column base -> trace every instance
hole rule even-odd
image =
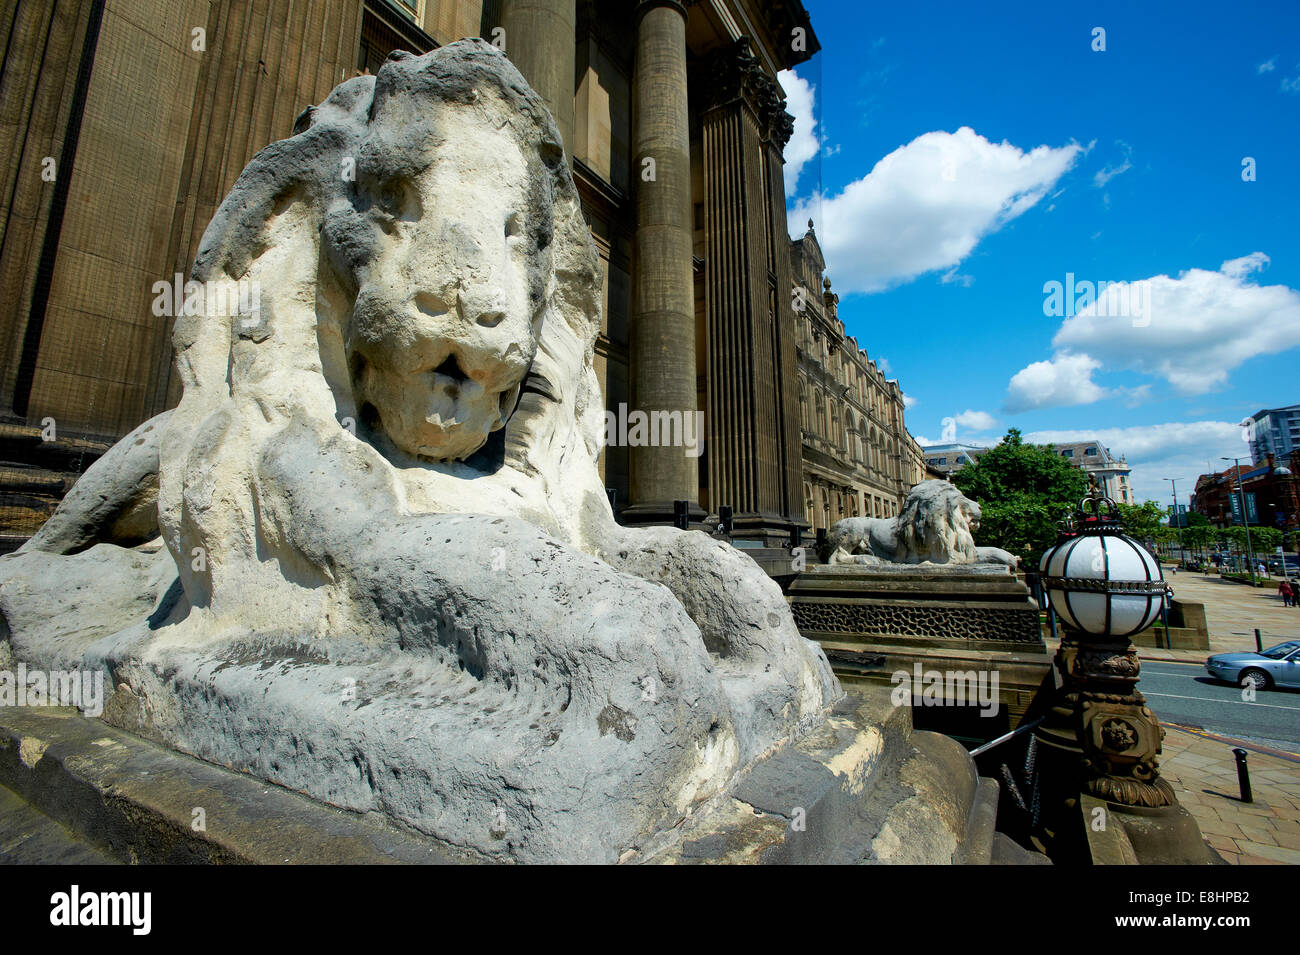
[[[735,514],[733,520],[732,540],[756,542],[768,547],[785,547],[789,545],[792,528],[797,525],[800,529],[802,546],[809,547],[814,543],[807,533],[809,525],[802,521],[796,522],[788,517],[758,512]]]
[[[674,502],[670,500],[629,505],[617,514],[618,522],[625,526],[675,526]],[[688,509],[689,521],[688,529],[699,530],[711,533],[716,529],[716,522],[710,524],[707,520],[708,516],[702,507],[696,502],[691,502]]]

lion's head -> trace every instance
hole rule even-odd
[[[344,81],[322,104],[301,114],[292,137],[264,148],[245,168],[204,234],[192,278],[208,286],[253,286],[258,306],[251,313],[181,316],[174,331],[176,364],[185,392],[163,440],[159,527],[180,564],[195,546],[217,549],[233,539],[262,556],[274,551],[274,515],[256,494],[275,490],[256,475],[260,454],[281,444],[288,428],[310,428],[322,443],[343,443],[362,474],[384,473],[393,507],[418,512],[468,510],[524,516],[561,538],[585,545],[592,526],[613,525],[597,469],[603,409],[593,358],[600,313],[600,265],[553,120],[542,101],[500,51],[480,40],[466,40],[417,56],[395,52],[376,74]],[[223,488],[200,490],[213,474]]]
[[[908,495],[897,521],[899,545],[897,560],[904,562],[967,563],[979,560],[972,532],[978,528],[981,517],[979,505],[966,497],[951,483],[941,480],[929,480],[916,485]]]

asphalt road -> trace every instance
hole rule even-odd
[[[1300,691],[1289,689],[1274,689],[1258,692],[1253,703],[1242,702],[1240,688],[1211,680],[1202,665],[1142,661],[1139,688],[1160,720],[1196,727],[1229,736],[1300,743]]]

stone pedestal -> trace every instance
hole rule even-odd
[[[1004,567],[995,565],[883,565],[879,566],[815,565],[794,579],[787,591],[797,625],[803,635],[820,642],[842,683],[889,683],[892,672],[911,671],[918,663],[924,671],[996,670],[999,677],[999,702],[1006,715],[1007,728],[1013,727],[1025,713],[1051,667],[1039,625],[1039,610],[1025,586]]]
[[[1158,767],[1164,731],[1138,688],[1140,665],[1134,646],[1125,638],[1103,638],[1064,632],[1054,661],[1061,683],[1050,700],[1044,722],[1033,732],[1040,746],[1036,786],[1043,813],[1035,836],[1055,860],[1105,864],[1211,864],[1218,857],[1204,842],[1196,822],[1178,802],[1172,787],[1159,775]]]

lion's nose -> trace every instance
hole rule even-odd
[[[507,305],[504,293],[498,289],[489,289],[480,287],[463,291],[460,296],[461,313],[466,320],[487,328],[493,328],[506,317]]]

